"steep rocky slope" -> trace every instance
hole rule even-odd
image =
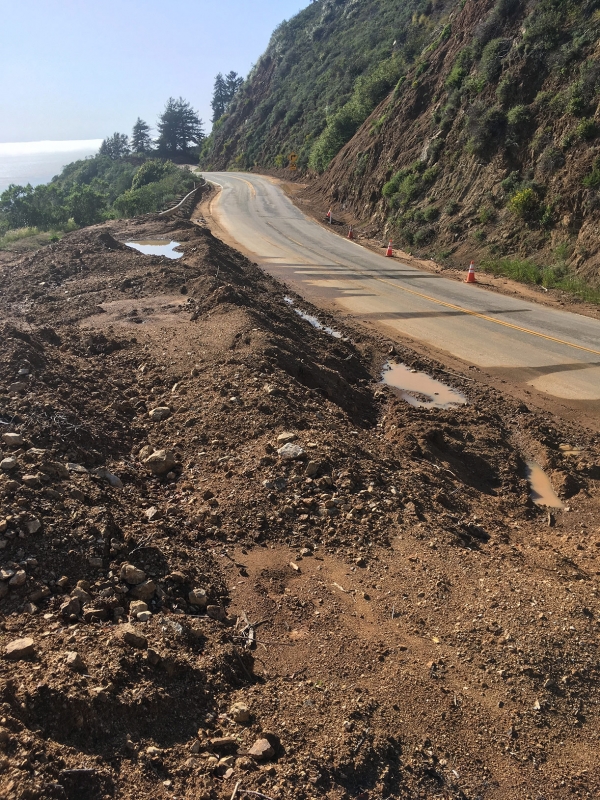
[[[550,285],[565,278],[569,266],[597,286],[600,267],[600,155],[598,117],[600,3],[585,0],[581,2],[468,0],[450,16],[451,35],[434,49],[422,54],[401,87],[383,102],[348,145],[339,154],[316,186],[333,200],[350,208],[362,219],[375,219],[405,246],[443,258],[533,257],[549,267],[543,279]]]
[[[201,161],[204,167],[216,169],[227,168],[280,167],[288,163],[289,152],[297,152],[299,167],[322,170],[377,105],[397,83],[414,59],[431,40],[443,31],[442,21],[459,0],[318,0],[277,28],[266,51],[260,58],[226,114],[217,124],[205,147]]]

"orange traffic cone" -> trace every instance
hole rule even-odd
[[[390,239],[386,253],[386,257],[393,257],[393,251],[392,242]]]
[[[350,224],[348,235],[348,239],[354,239],[353,227]]]
[[[476,283],[475,273],[474,266],[474,262],[472,261],[471,260],[470,264],[467,277],[465,282],[468,283]]]

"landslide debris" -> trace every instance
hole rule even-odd
[[[274,798],[536,797],[542,784],[552,798],[597,795],[598,665],[599,437],[560,425],[478,384],[474,374],[456,375],[396,344],[396,359],[460,388],[470,405],[445,411],[412,408],[379,381],[391,343],[334,319],[295,296],[294,302],[344,335],[339,340],[309,325],[284,298],[291,292],[189,220],[147,216],[83,230],[5,267],[0,276],[0,773],[0,794],[8,799],[173,797],[213,800],[252,791]],[[532,505],[524,472],[524,456],[537,458],[567,501],[569,510],[550,514]],[[185,256],[177,261],[138,253],[121,242],[144,238],[176,240]]]

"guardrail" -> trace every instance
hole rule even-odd
[[[174,206],[164,211],[158,213],[159,215],[172,216],[181,211],[185,214],[191,214],[193,208],[193,204],[195,204],[197,195],[202,193],[202,192],[206,186],[206,182],[202,182]]]

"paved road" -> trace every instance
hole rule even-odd
[[[600,399],[600,321],[487,291],[480,287],[459,283],[379,255],[336,235],[304,216],[272,181],[256,175],[237,173],[203,173],[206,179],[223,189],[210,207],[218,225],[266,270],[314,298],[315,292],[363,320],[368,319],[453,355],[490,373],[529,386],[554,397],[574,401],[591,401],[593,408]]]

